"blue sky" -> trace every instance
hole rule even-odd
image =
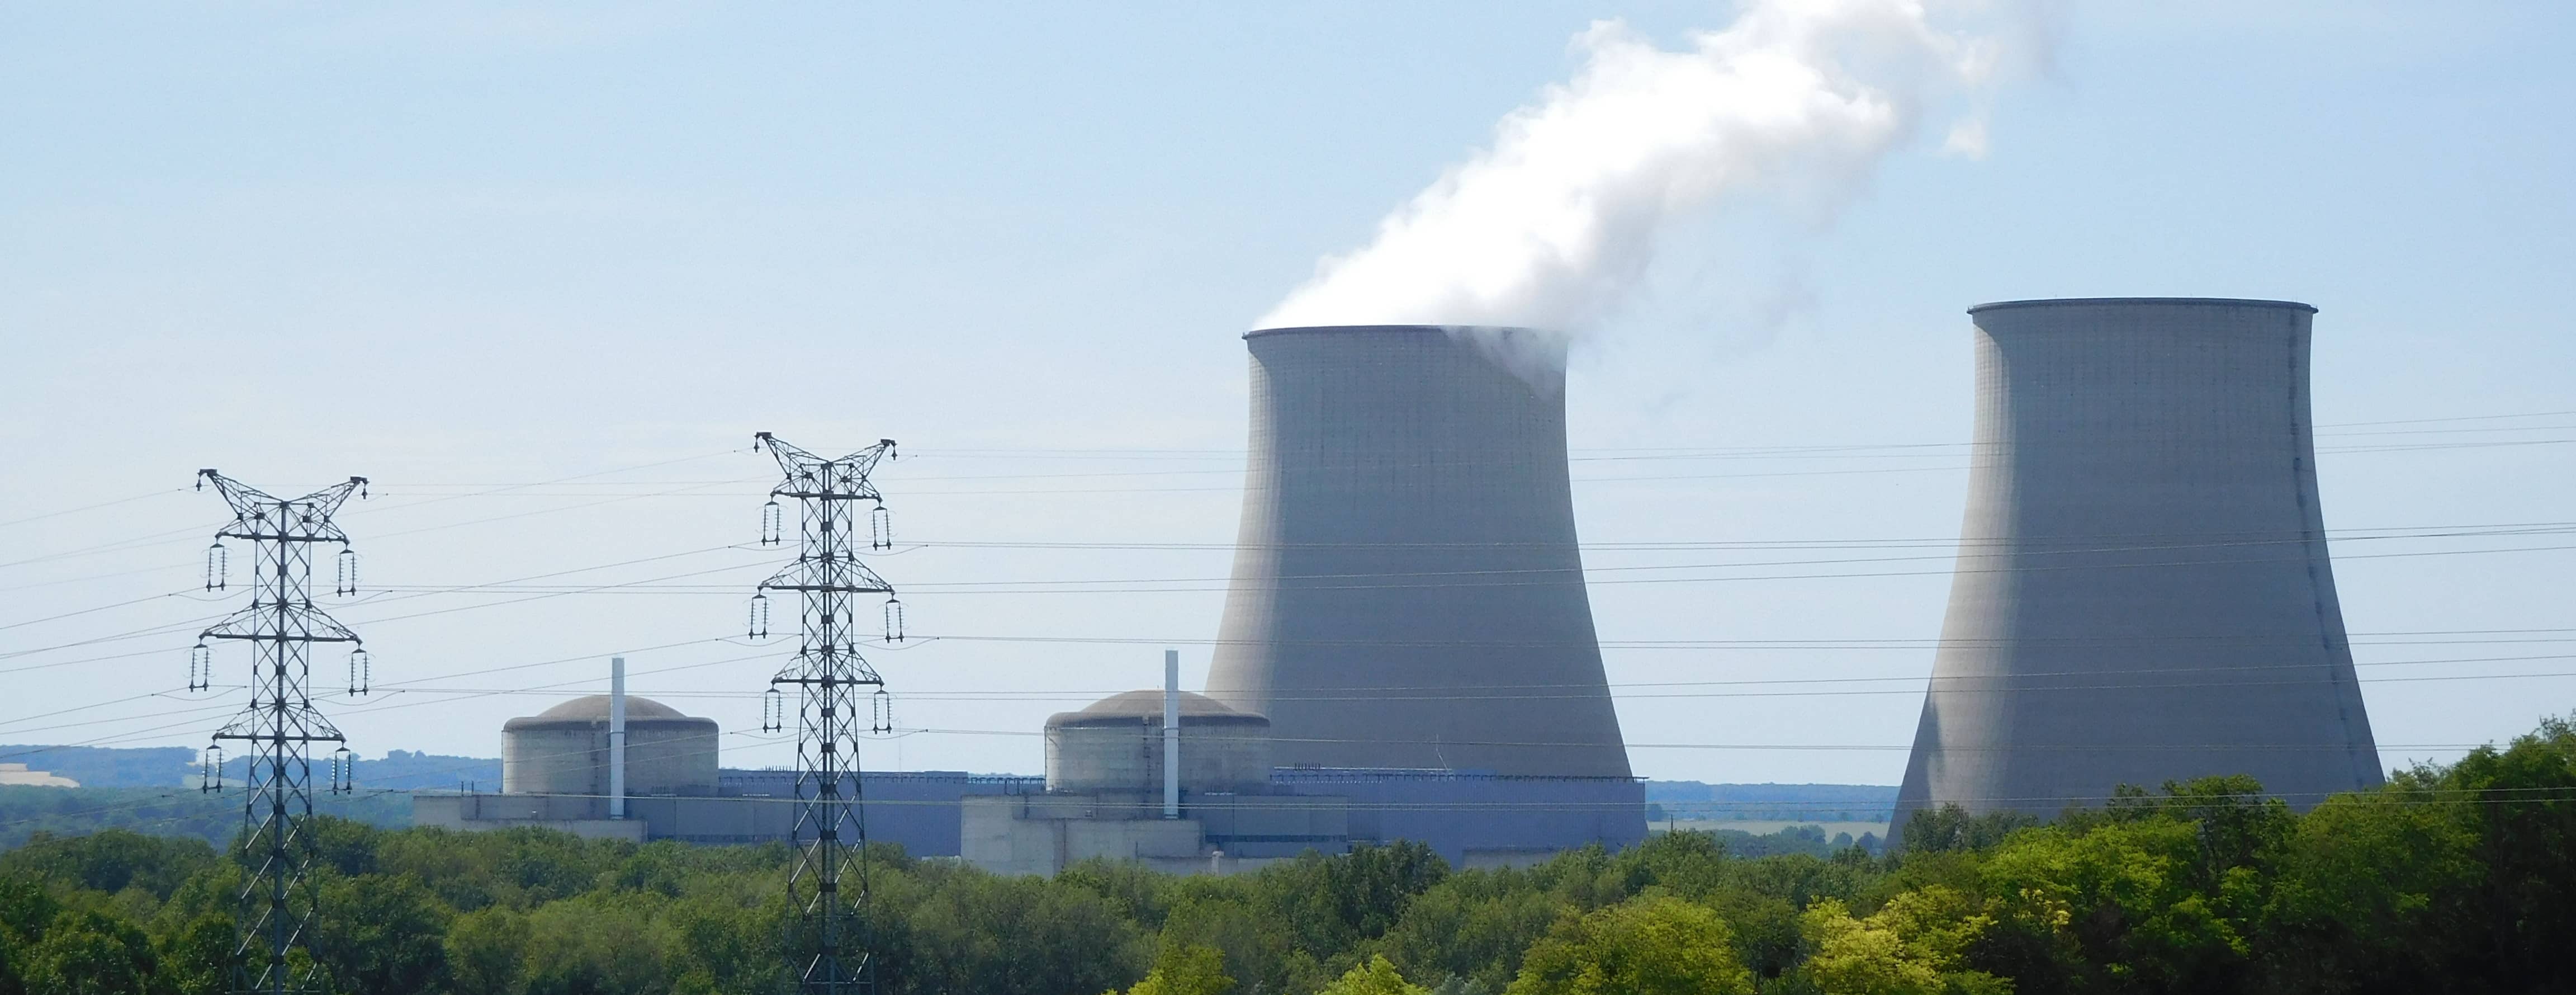
[[[1165,640],[1203,673],[1234,529],[1245,397],[1240,329],[1575,66],[1567,40],[1596,18],[1621,17],[1659,39],[1730,20],[1723,4],[1540,4],[723,7],[0,6],[0,523],[0,741],[197,745],[235,700],[180,694],[192,620],[230,605],[188,594],[220,507],[184,485],[204,465],[280,490],[365,473],[377,494],[345,515],[381,593],[334,611],[369,636],[380,691],[365,703],[326,702],[369,755],[394,747],[494,756],[500,722],[603,679],[607,653],[634,648],[635,688],[749,732],[776,648],[722,643],[775,553],[746,549],[769,479],[748,435],[766,429],[817,450],[897,437],[907,456],[882,474],[905,537],[933,544],[884,560],[925,640],[880,656],[910,726],[938,729],[879,746],[872,765],[1036,771],[1043,716],[1155,678]],[[1732,567],[1673,572],[1698,581],[1594,587],[1604,640],[1804,640],[1834,648],[1607,651],[1639,772],[1712,781],[1896,781],[1945,597],[1965,477],[1938,446],[1968,437],[1968,304],[2016,297],[2160,294],[2289,298],[2317,304],[2316,417],[2329,527],[2344,531],[2563,521],[2576,472],[2576,329],[2565,289],[2576,262],[2574,10],[2558,4],[2090,4],[2056,11],[2046,65],[1995,90],[1985,157],[1941,155],[1937,129],[1900,151],[1838,212],[1741,199],[1675,220],[1642,292],[1577,350],[1570,386],[1578,518],[1586,542],[1888,540],[1871,569]],[[2445,756],[2576,707],[2576,676],[2575,650],[2570,630],[2568,544],[2536,536],[2340,541],[2337,575],[2387,760]],[[1594,568],[1804,557],[1757,550],[1588,554]],[[1677,683],[1888,676],[1867,695],[1805,694],[1842,685]],[[781,746],[731,736],[728,764],[782,763]],[[1770,446],[1920,446],[1787,459]],[[1647,446],[1722,451],[1723,458],[1617,460]],[[1722,580],[1785,572],[1895,574],[1844,579]],[[583,570],[470,593],[430,591]],[[1184,547],[1064,550],[1036,542]]]

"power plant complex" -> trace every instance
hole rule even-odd
[[[1256,330],[1243,336],[1250,352],[1249,458],[1234,565],[1204,695],[1179,688],[1177,658],[1167,657],[1164,687],[1121,693],[1046,720],[1044,778],[940,772],[863,773],[846,780],[871,838],[1009,873],[1052,873],[1085,858],[1131,859],[1168,870],[1228,872],[1307,852],[1417,839],[1460,865],[1521,864],[1582,845],[1627,846],[1645,837],[1643,786],[1632,775],[1594,629],[1572,509],[1562,341],[1524,329],[1339,326]],[[1972,308],[1976,370],[1974,458],[1949,605],[1895,819],[1941,805],[2049,814],[2102,801],[2116,786],[2242,773],[2298,807],[2382,780],[2327,559],[2308,398],[2310,306],[2191,298],[2014,301]],[[418,821],[463,828],[542,824],[596,835],[726,842],[787,838],[802,786],[791,772],[722,770],[713,722],[623,695],[623,687],[508,723],[502,791],[418,795]]]

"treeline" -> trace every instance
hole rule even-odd
[[[1677,832],[1620,853],[1574,852],[1528,870],[1455,870],[1417,845],[1301,859],[1232,878],[1175,877],[1108,862],[1082,865],[1052,879],[1001,877],[879,849],[867,861],[877,975],[886,993],[1213,995],[1523,995],[1733,993],[2566,992],[2576,983],[2576,795],[2576,728],[2554,720],[2527,737],[2293,814],[2239,777],[2170,785],[2042,824],[1946,811],[1911,820],[1895,854],[1731,856],[1714,836]],[[784,848],[590,842],[538,831],[465,834],[331,822],[317,836],[328,922],[315,947],[341,991],[381,995],[566,995],[783,991]],[[218,992],[239,868],[200,841],[105,832],[35,841],[0,856],[0,995]]]
[[[242,827],[244,799],[237,786],[228,793],[210,794],[188,787],[124,788],[65,788],[0,785],[0,849],[16,848],[43,834],[54,836],[84,835],[111,829],[128,829],[148,834],[192,836],[218,845],[230,841]],[[365,789],[353,796],[318,795],[314,803],[322,813],[382,827],[410,825],[410,795]]]
[[[1723,783],[1713,784],[1691,781],[1647,781],[1644,789],[1652,820],[1675,819],[1725,821],[1832,822],[1886,822],[1892,814],[1898,789],[1894,786],[1833,784]]]

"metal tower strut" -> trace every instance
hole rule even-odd
[[[208,791],[221,788],[223,744],[234,743],[245,753],[245,831],[239,843],[249,877],[237,897],[238,920],[231,987],[235,993],[319,993],[331,987],[310,955],[319,917],[318,898],[308,872],[314,858],[311,751],[314,743],[334,744],[327,789],[337,794],[350,790],[350,758],[342,732],[313,706],[309,686],[311,654],[316,643],[351,644],[352,693],[359,693],[357,673],[366,665],[359,636],[315,607],[310,589],[314,545],[339,543],[337,594],[355,593],[354,554],[331,516],[354,494],[363,496],[367,480],[361,477],[300,497],[280,499],[208,469],[198,471],[198,489],[211,485],[237,515],[210,550],[207,589],[225,589],[223,539],[248,540],[255,548],[252,602],[202,633],[192,660],[192,684],[204,688],[210,661],[206,640],[246,640],[254,651],[249,705],[213,735],[206,773]],[[289,955],[300,948],[308,955],[298,967]]]
[[[754,601],[752,636],[766,636],[767,592],[795,592],[802,597],[798,652],[772,679],[772,693],[790,684],[798,688],[798,768],[791,842],[797,853],[788,878],[788,898],[798,917],[788,939],[789,966],[800,995],[860,995],[874,991],[874,966],[867,945],[867,872],[857,738],[862,727],[884,732],[884,722],[860,699],[883,688],[881,677],[860,654],[854,601],[858,595],[885,595],[886,640],[901,639],[893,587],[858,559],[861,550],[891,548],[882,497],[868,477],[878,463],[896,452],[892,439],[836,459],[823,458],[761,432],[756,445],[775,458],[785,478],[773,489],[764,520],[763,544],[781,543],[778,499],[793,498],[800,508],[798,558],[760,585]]]

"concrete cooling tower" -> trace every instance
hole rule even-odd
[[[2319,504],[2309,404],[2310,305],[2196,298],[2009,301],[1972,308],[1977,377],[1973,468],[1947,618],[1895,818],[1945,803],[2052,816],[2070,804],[2097,804],[2120,783],[2149,787],[2205,775],[2250,774],[2296,807],[2383,781],[2333,584]]]
[[[1207,692],[1230,707],[1270,718],[1275,755],[1283,766],[1458,769],[1528,776],[1625,777],[1630,773],[1597,646],[1572,518],[1565,436],[1561,345],[1537,333],[1505,329],[1452,332],[1422,325],[1260,329],[1244,336],[1251,354],[1250,458],[1236,560]]]

